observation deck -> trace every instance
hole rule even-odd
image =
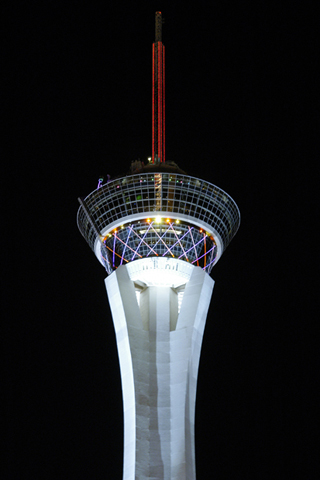
[[[80,231],[99,260],[104,266],[109,274],[119,266],[140,259],[150,257],[167,257],[183,260],[201,267],[209,274],[236,233],[240,224],[240,212],[234,200],[225,192],[211,183],[184,174],[158,171],[159,172],[139,173],[110,181],[91,193],[83,200],[79,200],[81,204],[77,216],[77,223]]]

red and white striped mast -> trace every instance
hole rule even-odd
[[[153,43],[152,54],[153,71],[152,76],[152,164],[165,162],[165,48],[162,42],[162,25],[163,21],[161,12],[155,12],[155,42]]]

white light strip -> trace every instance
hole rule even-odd
[[[126,243],[124,248],[122,254],[120,265],[122,265],[125,253],[127,246],[131,233],[131,227],[129,227],[129,233],[127,237]]]
[[[147,231],[145,230],[139,230],[140,235],[141,234],[143,234]],[[183,232],[182,231],[178,231],[177,229],[176,233],[179,235]],[[160,229],[155,229],[156,232],[160,232]],[[165,232],[166,233],[168,230]],[[162,236],[164,236],[163,234]]]
[[[216,247],[214,246],[209,250],[207,250],[209,251],[205,253],[197,259],[192,262],[192,264],[198,260],[199,260],[205,256]],[[205,266],[204,268],[206,268]]]
[[[149,225],[149,227],[142,239],[141,238],[135,230],[133,230],[133,231],[140,240],[141,240],[131,260],[131,262],[134,258],[136,254],[140,255],[137,253],[140,246],[142,242],[150,248],[150,251],[154,251],[144,240],[144,239],[148,232],[153,222]],[[155,251],[154,253],[156,253]]]
[[[186,252],[187,253],[193,248],[195,249],[195,246],[199,245],[206,237],[206,235],[198,242],[196,243],[198,244],[194,244],[194,242],[193,242],[193,246],[189,248]],[[179,258],[180,259],[183,255],[182,253]],[[197,254],[196,250],[195,250],[196,256],[197,258]],[[192,239],[193,240],[193,236]],[[191,234],[191,231],[190,232]],[[191,235],[192,237],[192,234]]]
[[[177,235],[174,229],[173,230],[172,225],[170,222],[170,227],[171,227],[180,245],[187,260],[188,260],[188,258],[182,245],[180,240]],[[186,232],[181,239],[185,237],[184,236],[188,233],[190,232]]]
[[[154,245],[154,247],[158,244],[161,239],[165,236],[168,231],[169,229],[170,231],[170,227],[168,227],[164,234],[163,234],[160,238]],[[149,256],[150,252],[149,252],[147,256]],[[164,255],[167,253],[166,251]],[[153,230],[157,231],[156,229]],[[167,245],[166,246],[168,249]]]
[[[197,252],[195,248],[195,245],[193,236],[191,231],[193,228],[194,227],[190,228],[190,226],[188,226],[190,233],[193,245],[195,251],[195,255],[197,258]],[[197,261],[197,263],[199,267],[199,263]]]
[[[171,250],[177,245],[178,242],[179,244],[179,238],[178,241],[169,249],[170,251],[171,254]],[[181,238],[180,240],[182,240],[189,232],[187,231]],[[181,233],[182,232],[178,232],[177,230],[177,234]],[[170,225],[172,229],[172,224],[170,224]],[[163,257],[166,253],[162,255]]]

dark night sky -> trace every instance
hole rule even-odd
[[[292,4],[289,11],[278,3],[272,10],[261,2],[242,2],[232,7],[226,2],[204,2],[182,8],[179,2],[131,2],[129,9],[123,1],[109,7],[106,2],[19,2],[7,9],[8,19],[5,30],[5,98],[10,108],[6,140],[9,187],[4,199],[10,225],[4,234],[10,245],[4,256],[10,266],[3,285],[8,288],[4,313],[6,419],[9,425],[4,444],[7,460],[2,478],[13,480],[29,479],[122,479],[122,405],[119,369],[113,327],[103,280],[106,275],[76,227],[77,200],[95,189],[100,175],[125,173],[133,159],[145,160],[151,153],[151,46],[154,39],[154,11],[161,9],[164,17],[163,40],[166,47],[166,155],[190,174],[205,179],[227,191],[236,201],[243,217],[239,232],[211,274],[216,283],[205,332],[199,374],[196,421],[197,478],[201,480],[295,478],[312,480],[318,478],[316,448],[312,440],[315,429],[313,386],[315,382],[315,346],[310,304],[316,289],[307,291],[306,283],[311,262],[302,234],[304,225],[315,219],[307,182],[315,168],[317,128],[313,92],[316,82],[315,20],[305,19],[303,10]]]

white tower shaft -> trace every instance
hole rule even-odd
[[[194,428],[197,377],[203,333],[207,314],[213,290],[214,282],[200,267],[189,266],[191,274],[185,286],[180,312],[178,314],[178,297],[177,290],[169,286],[145,286],[141,289],[139,306],[136,296],[136,287],[130,276],[129,265],[122,265],[105,280],[115,329],[120,365],[123,396],[124,422],[124,459],[123,480],[195,480],[195,461]],[[154,278],[158,275],[155,269]]]

